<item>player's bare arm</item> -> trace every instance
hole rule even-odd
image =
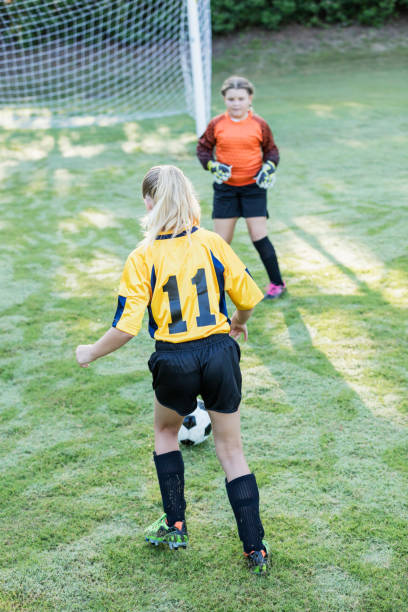
[[[89,363],[116,350],[133,338],[133,336],[127,333],[112,327],[96,342],[94,344],[84,345],[78,345],[76,349],[76,357],[78,364],[82,367],[88,367]]]
[[[231,320],[230,331],[230,336],[234,338],[239,338],[242,332],[245,342],[248,338],[248,332],[247,328],[246,323],[252,314],[254,309],[246,310],[239,310],[237,309],[232,316]]]

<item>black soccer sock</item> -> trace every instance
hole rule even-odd
[[[180,451],[172,451],[167,453],[157,455],[155,452],[153,454],[163,503],[163,507],[167,517],[168,525],[172,526],[177,521],[184,521],[186,504],[184,497],[184,462]]]
[[[254,474],[248,474],[234,479],[226,484],[227,494],[235,516],[237,524],[239,536],[243,544],[244,550],[247,554],[254,550],[260,550],[264,548],[262,541],[264,535],[264,531],[259,513],[259,493],[258,488]]]
[[[283,285],[283,281],[280,272],[276,253],[274,248],[272,244],[267,236],[259,240],[253,242],[253,244],[257,250],[264,265],[268,275],[271,282],[277,285]]]

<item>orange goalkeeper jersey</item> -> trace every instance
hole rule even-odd
[[[146,248],[139,246],[128,257],[120,283],[118,305],[113,324],[119,330],[135,335],[139,332],[145,310],[148,307],[150,335],[155,339],[175,343],[200,339],[218,333],[229,333],[230,327],[225,298],[225,291],[239,310],[251,310],[264,296],[244,265],[232,249],[218,234],[198,227],[193,227],[190,237],[184,232],[173,238],[168,234],[161,233],[152,245]]]
[[[279,152],[270,129],[265,120],[249,110],[247,117],[240,121],[233,121],[227,112],[212,119],[198,142],[197,149],[197,156],[206,170],[208,162],[214,158],[213,152],[215,147],[217,161],[232,166],[231,178],[225,182],[230,185],[238,186],[247,185],[255,182],[254,178],[259,171],[264,161],[272,160],[276,166],[279,162]]]

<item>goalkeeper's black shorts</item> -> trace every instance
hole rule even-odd
[[[269,217],[267,209],[267,200],[266,189],[262,189],[255,183],[242,186],[235,186],[224,183],[220,184],[214,183],[213,186],[214,190],[212,218],[261,217]]]
[[[186,416],[195,410],[197,406],[197,396],[201,395],[207,410],[211,410],[223,413],[232,413],[237,411],[241,400],[241,392],[242,380],[239,363],[240,359],[240,348],[238,343],[226,333],[212,335],[202,339],[179,343],[156,341],[156,351],[151,355],[148,364],[153,377],[152,385],[158,400],[164,406],[174,410],[182,416]]]

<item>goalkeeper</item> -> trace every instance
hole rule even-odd
[[[198,159],[204,168],[212,173],[214,180],[213,217],[215,231],[231,244],[237,219],[244,216],[252,241],[266,269],[269,279],[265,294],[265,299],[273,299],[278,297],[286,290],[286,284],[282,279],[275,250],[267,235],[267,189],[273,186],[279,161],[279,153],[270,128],[265,120],[252,112],[253,85],[247,79],[237,76],[230,76],[223,84],[221,90],[226,108],[226,112],[213,118],[198,141],[197,152]],[[216,147],[216,160],[213,156]]]

